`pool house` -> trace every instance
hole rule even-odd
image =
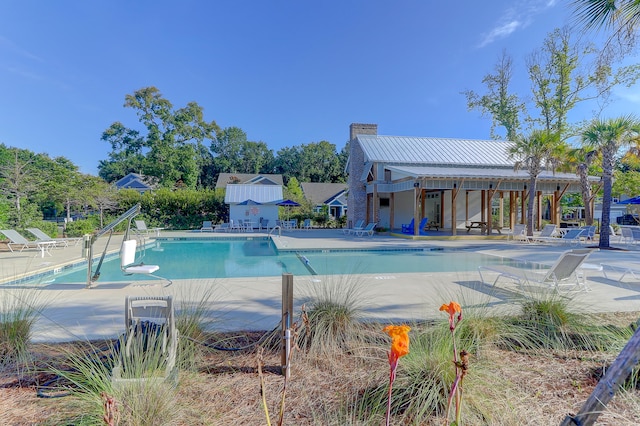
[[[470,226],[480,228],[483,233],[499,232],[502,227],[512,228],[515,223],[526,223],[526,205],[528,198],[529,175],[526,169],[514,170],[514,160],[507,154],[513,143],[509,141],[422,137],[384,136],[377,134],[377,125],[353,123],[350,127],[350,154],[347,167],[349,174],[349,206],[348,219],[351,224],[359,220],[378,223],[378,227],[396,230],[414,220],[414,236],[420,233],[417,225],[424,218],[428,218],[428,225],[450,231],[453,236],[462,231],[467,232]],[[574,173],[560,173],[545,169],[538,177],[535,199],[536,203],[534,223],[540,229],[543,211],[548,211],[549,222],[559,224],[561,219],[560,200],[564,194],[580,192],[579,177]],[[598,182],[600,177],[591,177],[591,182]]]

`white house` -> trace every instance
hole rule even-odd
[[[234,184],[226,184],[225,203],[229,205],[229,219],[236,221],[240,220],[253,222],[256,227],[260,224],[261,220],[269,220],[269,227],[274,226],[278,217],[278,206],[275,204],[283,200],[283,194],[282,185]]]

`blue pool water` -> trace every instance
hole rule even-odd
[[[149,264],[160,265],[159,275],[171,279],[253,277],[279,276],[283,273],[291,273],[295,275],[370,274],[406,273],[411,272],[451,272],[475,270],[479,264],[504,263],[500,258],[467,251],[451,251],[423,249],[390,251],[386,250],[353,251],[349,250],[323,250],[292,252],[278,252],[270,239],[240,239],[219,241],[206,240],[158,241],[144,250],[144,257],[136,260]],[[120,269],[119,256],[113,256],[104,260],[100,270],[99,282],[129,281],[150,279],[145,276],[125,276]],[[50,276],[38,278],[37,282],[84,283],[87,279],[86,265],[61,271]],[[98,265],[94,262],[94,271]]]

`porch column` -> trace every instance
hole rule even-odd
[[[536,215],[536,229],[539,230],[541,229],[542,217],[542,192],[537,190],[536,195],[536,206],[537,210]]]
[[[510,202],[509,205],[509,223],[510,229],[513,229],[516,222],[517,192],[512,191],[509,191]]]
[[[499,221],[498,226],[499,224],[500,230],[504,225],[504,191],[500,191],[499,194]]]
[[[452,234],[453,236],[457,235],[457,228],[456,223],[457,215],[457,211],[456,207],[457,203],[457,198],[459,190],[456,183],[454,183],[453,188],[451,192],[451,214]]]
[[[372,208],[373,210],[373,222],[379,222],[379,216],[378,218],[379,212],[379,200],[377,188],[377,183],[374,183],[373,186],[372,202],[373,204]]]
[[[481,190],[481,221],[487,223],[487,207],[488,191],[484,190]],[[484,234],[486,230],[486,226],[485,228],[481,228],[481,234]]]
[[[414,236],[419,235],[419,224],[420,220],[419,213],[420,215],[419,206],[419,202],[420,198],[421,190],[419,182],[414,182],[414,227],[413,234]]]
[[[394,198],[395,194],[393,191],[390,195],[390,229],[394,229],[394,217],[395,213]]]

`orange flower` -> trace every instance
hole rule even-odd
[[[458,303],[451,301],[448,305],[443,303],[439,309],[440,311],[444,311],[448,313],[449,317],[450,329],[452,330],[455,328],[454,319],[456,313],[459,313],[457,320],[459,322],[462,318],[462,308]]]
[[[399,358],[409,353],[409,338],[408,333],[411,328],[406,325],[398,325],[400,326],[389,325],[382,330],[387,333],[392,339],[391,348],[389,355],[389,360],[390,364],[395,364]]]

